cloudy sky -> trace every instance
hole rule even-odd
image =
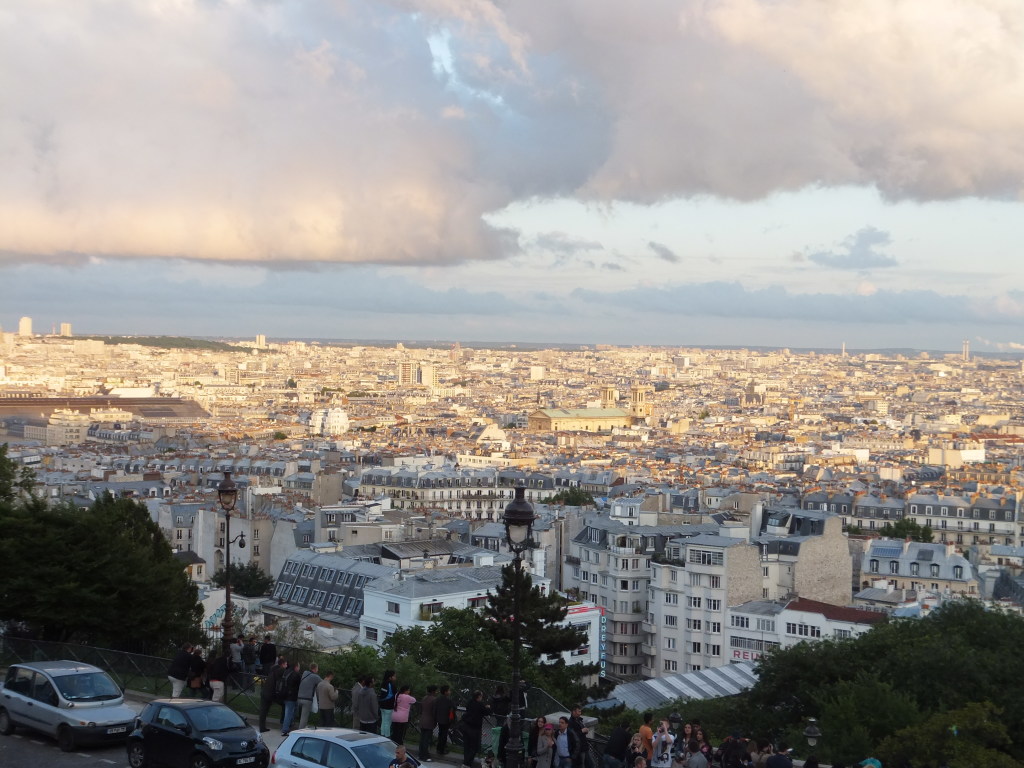
[[[37,332],[70,321],[77,333],[115,333],[604,343],[957,348],[966,337],[976,350],[1016,349],[1024,342],[1024,4],[1017,0],[635,0],[9,0],[0,5],[0,326],[13,330],[20,315],[32,315]]]

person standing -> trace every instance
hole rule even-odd
[[[555,747],[552,762],[552,768],[572,768],[580,757],[582,751],[578,733],[570,727],[569,718],[562,716],[559,720],[559,729],[555,737]]]
[[[448,737],[449,730],[453,721],[455,712],[454,703],[450,697],[450,686],[442,685],[434,704],[434,712],[435,720],[438,731],[437,754],[441,756],[447,755]]]
[[[671,768],[672,762],[672,746],[674,742],[674,737],[672,734],[667,720],[662,720],[659,725],[658,729],[653,738],[653,756],[650,762],[651,768]]]
[[[774,754],[765,761],[765,768],[793,768],[793,763],[789,754],[789,749],[787,744],[781,741],[775,745]]]
[[[202,651],[199,647],[195,647],[190,660],[189,669],[189,691],[191,696],[203,698],[203,690],[206,684],[204,678],[206,667],[206,663],[202,655]]]
[[[379,715],[379,704],[374,689],[374,679],[372,675],[368,675],[363,678],[361,688],[353,704],[354,717],[358,719],[358,729],[376,734]]]
[[[298,692],[301,681],[301,666],[299,662],[293,662],[289,670],[284,696],[284,711],[282,720],[281,731],[282,738],[288,734],[293,721],[298,699]]]
[[[685,765],[689,768],[710,768],[708,761],[700,747],[700,743],[695,739],[691,739],[687,745],[687,755]]]
[[[392,740],[399,744],[404,744],[405,735],[407,730],[410,717],[411,707],[417,700],[410,694],[410,685],[401,685],[395,700],[395,706],[393,710],[391,736]]]
[[[569,728],[575,730],[580,742],[580,748],[579,753],[574,764],[574,768],[592,768],[588,746],[588,740],[589,730],[584,724],[581,704],[575,704],[571,711],[569,721]]]
[[[555,751],[555,733],[554,726],[549,723],[545,723],[539,732],[534,750],[534,761],[535,768],[554,768],[552,761]]]
[[[247,681],[251,681],[251,676],[256,673],[258,655],[255,638],[254,636],[250,636],[241,651],[243,670],[247,677]]]
[[[356,730],[360,730],[360,721],[356,709],[356,702],[360,695],[363,688],[363,681],[365,676],[356,677],[357,679],[350,692],[350,709],[352,717],[351,727]]]
[[[327,671],[324,675],[322,681],[317,685],[316,694],[319,711],[319,723],[321,727],[333,727],[335,708],[339,694],[333,683],[334,671]]]
[[[267,717],[273,704],[278,701],[278,691],[282,678],[286,674],[287,664],[285,660],[281,659],[279,664],[272,668],[264,680],[261,690],[261,695],[259,715],[259,729],[262,734],[269,730],[266,723]],[[282,699],[279,703],[284,703]]]
[[[653,717],[653,713],[648,711],[643,714],[643,724],[640,726],[639,731],[646,756],[648,761],[652,759],[653,755],[653,731],[651,724]]]
[[[273,643],[271,635],[267,634],[259,649],[258,657],[263,675],[269,675],[278,664],[276,644]]]
[[[166,672],[167,677],[171,684],[171,697],[176,698],[180,697],[187,681],[192,656],[193,646],[191,643],[185,643],[178,650],[172,660]]]
[[[300,677],[300,682],[297,692],[297,701],[299,712],[299,728],[307,728],[309,717],[312,712],[313,701],[317,687],[323,679],[318,673],[318,664],[314,662],[309,667]]]
[[[437,699],[437,685],[429,685],[426,690],[426,694],[421,704],[421,709],[419,721],[419,730],[420,734],[418,758],[422,762],[431,762],[430,748],[433,730],[436,725],[435,703]]]
[[[613,729],[606,744],[602,758],[603,768],[625,768],[628,749],[632,735],[626,720],[621,722]]]
[[[236,687],[241,687],[241,675],[243,668],[242,654],[244,646],[243,636],[239,634],[230,645],[228,649],[230,653],[229,664],[230,679],[233,680]]]
[[[474,762],[481,746],[484,719],[490,714],[489,708],[483,701],[483,693],[479,690],[475,690],[466,706],[466,710],[462,717],[463,747],[464,754],[463,765],[467,768],[473,768]]]
[[[220,653],[210,660],[207,667],[207,674],[208,682],[212,691],[211,701],[224,703],[225,698],[225,688],[229,673],[228,666],[228,658],[224,653]]]
[[[385,670],[382,680],[382,684],[378,700],[381,720],[381,725],[380,734],[386,737],[390,737],[392,717],[397,693],[395,686],[396,673],[392,670]]]

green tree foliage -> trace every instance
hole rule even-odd
[[[274,579],[263,572],[261,568],[255,563],[250,563],[243,565],[232,565],[230,577],[232,592],[248,598],[253,598],[267,595],[273,587]],[[210,580],[217,587],[224,587],[226,582],[226,569],[222,568],[216,571]]]
[[[0,500],[0,621],[19,622],[42,639],[80,642],[115,648],[163,647],[194,632],[202,616],[196,589],[172,553],[171,548],[144,505],[128,499],[114,499],[108,493],[85,511],[68,504],[52,508],[37,500],[20,503]]]
[[[437,682],[447,672],[499,681],[510,681],[515,625],[508,619],[515,615],[513,588],[517,583],[523,591],[519,613],[522,644],[521,667],[522,678],[538,686],[562,703],[582,700],[599,689],[587,685],[583,680],[599,671],[598,665],[566,665],[561,658],[549,662],[547,655],[573,650],[586,643],[585,633],[559,624],[567,616],[568,600],[557,594],[546,594],[533,584],[529,574],[524,571],[518,579],[511,564],[502,570],[503,580],[495,592],[488,595],[488,604],[482,612],[471,609],[445,609],[435,616],[429,628],[417,627],[396,631],[384,644],[384,665],[397,670],[402,681],[412,684]]]
[[[967,600],[946,603],[926,618],[891,620],[854,639],[801,644],[768,654],[759,665],[760,682],[745,696],[752,706],[756,733],[800,734],[809,716],[820,720],[825,737],[817,752],[827,762],[859,760],[888,743],[891,754],[897,753],[893,740],[908,732],[939,728],[944,721],[935,717],[973,705],[986,708],[987,716],[1011,735],[1024,730],[1024,705],[1011,682],[1024,674],[1024,660],[1018,652],[1024,642],[1024,618],[983,607],[979,602]],[[1024,744],[1003,741],[986,731],[980,748],[1004,753],[1004,757],[1016,761],[1024,760]],[[1015,761],[994,763],[986,758],[974,765],[1018,765]]]
[[[884,740],[877,750],[885,765],[904,765],[912,763],[915,768],[976,768],[981,765],[987,768],[1019,768],[1022,764],[1006,753],[1011,741],[1007,728],[1001,717],[1003,713],[990,703],[969,703],[961,708],[945,712],[937,712],[919,725],[901,730]]]
[[[287,433],[280,431],[275,431],[273,434],[273,439],[277,441],[286,440],[288,437]]]
[[[168,349],[193,349],[217,351],[228,351],[249,352],[247,348],[216,341],[183,337],[168,336],[148,337],[92,336],[85,336],[80,338],[103,341],[108,344],[129,344]]]
[[[559,492],[545,499],[545,503],[554,504],[564,504],[570,506],[594,506],[595,502],[593,496],[589,492],[583,491],[578,488],[570,488]]]
[[[883,537],[903,539],[909,538],[914,541],[928,543],[933,541],[934,537],[931,527],[926,525],[922,526],[913,520],[908,518],[904,518],[892,523],[888,523],[879,530],[879,534]]]
[[[31,493],[34,487],[35,479],[35,473],[28,467],[20,466],[8,457],[8,443],[3,443],[0,447],[0,503],[13,503],[24,495]]]

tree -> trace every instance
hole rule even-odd
[[[232,565],[230,577],[232,592],[248,598],[253,598],[268,595],[273,586],[275,580],[263,572],[258,564],[251,562],[244,565]],[[211,582],[218,587],[224,587],[226,580],[226,569],[220,568],[212,575]]]
[[[552,504],[561,503],[570,506],[594,506],[595,502],[592,494],[575,487],[573,487],[559,492],[545,499],[545,503]]]
[[[21,623],[32,634],[46,640],[71,641],[124,649],[163,648],[196,632],[203,612],[193,585],[145,506],[129,499],[115,499],[107,493],[85,511],[68,504],[50,508],[42,501],[0,502],[0,620]]]
[[[987,768],[1019,768],[1021,764],[1005,752],[1012,742],[1006,726],[1002,721],[1002,712],[989,702],[969,704],[959,709],[935,713],[923,723],[901,730],[884,740],[878,749],[878,755],[889,765],[907,765],[911,759],[915,767],[928,768],[976,768],[981,765]]]
[[[904,539],[909,538],[914,541],[928,543],[933,541],[933,532],[930,526],[922,526],[910,518],[904,518],[892,523],[888,523],[879,529],[879,533],[882,537]]]
[[[35,474],[30,468],[23,466],[19,467],[16,463],[8,457],[8,443],[3,443],[0,447],[0,502],[7,502],[12,503],[17,499],[26,494],[31,494],[35,483]]]

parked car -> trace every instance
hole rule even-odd
[[[222,768],[228,766],[252,766],[256,768],[267,768],[271,754],[257,730],[231,709],[222,703],[198,699],[155,699],[145,706],[128,738],[127,749],[128,761],[131,768],[146,768],[159,765],[169,768]]]
[[[74,751],[79,744],[121,741],[127,738],[137,714],[135,709],[125,704],[122,689],[101,668],[71,660],[16,663],[10,666],[0,692],[0,733],[10,735],[18,725],[54,737],[62,751]]]
[[[386,737],[373,733],[342,728],[293,729],[273,754],[274,767],[298,768],[384,768],[395,758],[396,743]],[[407,754],[407,761],[415,768],[419,768],[420,764],[411,754]]]

